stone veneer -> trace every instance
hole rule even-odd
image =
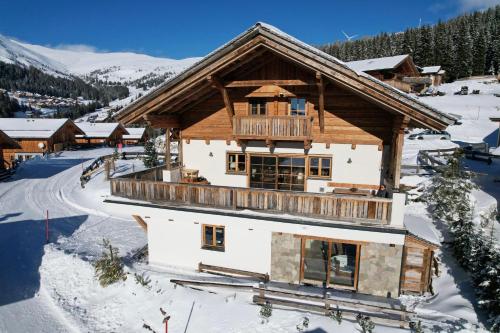
[[[270,278],[275,281],[277,281],[298,284],[300,279],[300,273],[301,239],[293,236],[292,234],[274,232],[272,233],[271,252],[271,271]]]
[[[396,299],[399,295],[401,267],[403,250],[403,245],[390,246],[389,244],[371,243],[361,245],[360,261],[359,265],[358,292],[363,293],[380,296],[389,296]]]

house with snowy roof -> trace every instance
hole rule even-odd
[[[127,134],[123,135],[123,143],[127,145],[135,145],[146,142],[148,138],[146,131],[146,128],[142,127],[127,127],[126,129],[129,134]]]
[[[299,285],[304,284],[393,298],[403,293],[423,293],[429,289],[433,254],[437,244],[425,238],[425,233],[415,234],[405,226],[405,194],[400,191],[400,171],[405,128],[414,127],[442,130],[455,121],[453,117],[434,109],[405,93],[265,23],[257,23],[195,64],[120,111],[117,116],[119,121],[128,124],[147,121],[151,127],[165,129],[166,165],[110,180],[111,196],[105,200],[107,205],[129,213],[143,226],[147,226],[149,264],[159,266],[176,266],[192,269],[207,267],[227,273],[263,275],[271,280]]]
[[[75,144],[75,136],[84,133],[69,119],[55,119],[21,118],[0,118],[0,130],[17,142],[19,147],[3,149],[3,158],[8,164],[15,160],[23,160],[28,159],[48,153],[60,151],[74,144]]]
[[[12,165],[11,161],[6,161],[4,160],[3,151],[5,149],[11,149],[20,148],[19,144],[17,142],[2,131],[0,129],[0,170],[7,169],[11,169]]]
[[[128,134],[128,132],[122,124],[118,123],[100,123],[80,122],[75,124],[80,128],[80,130],[84,133],[76,136],[76,143],[84,145],[103,145],[113,147],[122,142],[123,138],[123,135]]]
[[[431,83],[433,86],[437,86],[441,85],[444,80],[445,72],[440,65],[436,65],[438,66],[430,66],[422,67],[420,72],[421,76],[425,77],[429,77],[431,79]]]

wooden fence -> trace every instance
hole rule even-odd
[[[180,204],[229,209],[233,210],[242,209],[261,210],[328,219],[375,223],[384,225],[389,224],[392,203],[391,199],[372,197],[363,197],[333,194],[322,194],[261,189],[189,184],[139,180],[128,178],[113,178],[111,182],[111,191],[112,195],[138,200],[154,202],[168,202]]]
[[[312,118],[304,116],[235,116],[233,119],[233,134],[238,137],[243,138],[265,138],[287,140],[285,139],[302,140],[307,140],[311,138],[312,130]]]

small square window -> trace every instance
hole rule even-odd
[[[303,98],[291,98],[290,101],[290,115],[293,116],[305,116],[306,114],[306,100]]]
[[[267,111],[267,101],[264,99],[255,99],[255,98],[249,100],[250,115],[262,115],[262,116],[266,115]]]
[[[313,177],[320,178],[331,178],[331,164],[332,162],[330,157],[310,157],[309,160],[309,176],[315,178]]]
[[[202,248],[205,249],[219,251],[225,251],[225,227],[223,226],[206,225],[202,225],[202,237],[203,235],[202,244]]]
[[[228,153],[227,156],[227,167],[226,169],[227,173],[246,173],[246,156],[245,154],[237,153]]]

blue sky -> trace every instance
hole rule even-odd
[[[417,26],[420,20],[424,23],[435,23],[440,18],[444,20],[464,12],[500,4],[500,0],[380,0],[280,1],[276,0],[228,1],[199,1],[181,0],[174,1],[144,0],[140,1],[119,0],[0,0],[1,15],[0,33],[27,42],[49,46],[91,48],[100,51],[130,51],[165,57],[178,58],[204,55],[246,29],[258,21],[267,22],[310,44],[320,44],[344,38],[341,30],[351,35],[365,36],[384,31],[391,32],[401,31],[410,26]]]

